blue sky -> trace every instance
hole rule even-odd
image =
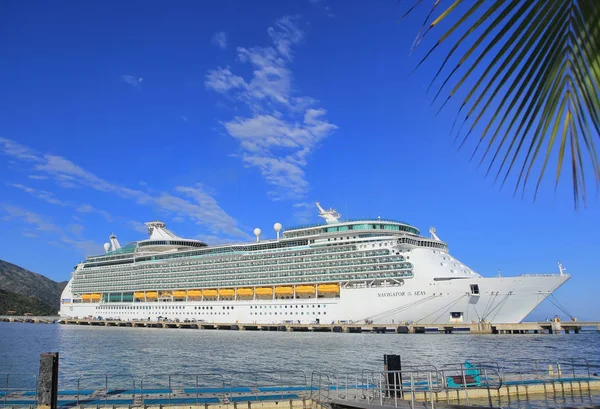
[[[425,7],[398,23],[406,8],[396,1],[359,2],[307,1],[286,2],[157,2],[34,2],[5,1],[0,4],[0,216],[0,258],[59,280],[67,280],[74,265],[88,254],[101,252],[109,234],[116,233],[122,244],[145,237],[143,222],[160,219],[179,235],[215,243],[249,240],[255,227],[261,227],[266,237],[274,236],[272,224],[279,221],[285,226],[318,221],[314,200],[335,208],[346,217],[380,217],[401,219],[425,231],[433,225],[456,257],[485,276],[518,274],[528,272],[555,272],[560,259],[573,277],[556,296],[579,319],[599,318],[600,302],[596,294],[600,285],[596,256],[600,253],[598,200],[592,196],[587,208],[574,211],[569,177],[564,177],[555,193],[551,179],[544,184],[535,204],[530,196],[513,198],[511,183],[502,189],[469,159],[469,151],[458,151],[449,133],[458,105],[451,102],[439,115],[427,88],[442,56],[412,73],[421,55],[410,55],[410,49],[427,11]],[[537,319],[558,311],[549,303],[538,310]]]

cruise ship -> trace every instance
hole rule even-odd
[[[65,318],[86,317],[121,320],[186,320],[211,323],[416,323],[428,324],[472,322],[519,323],[538,305],[569,279],[561,265],[557,274],[527,274],[511,277],[484,277],[451,255],[447,244],[439,238],[434,227],[429,230],[429,237],[422,236],[418,228],[404,222],[375,218],[342,221],[339,213],[333,209],[326,210],[317,202],[322,223],[291,228],[282,231],[281,223],[274,224],[276,239],[261,240],[261,229],[255,229],[256,242],[211,246],[201,241],[178,237],[160,221],[146,222],[149,238],[121,246],[113,234],[105,245],[105,254],[88,257],[76,267],[61,297],[60,315]]]

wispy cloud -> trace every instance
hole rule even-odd
[[[336,130],[337,126],[329,122],[326,117],[327,111],[317,106],[318,101],[311,97],[297,95],[293,83],[293,75],[289,66],[294,57],[293,46],[303,41],[304,33],[299,27],[297,18],[288,16],[278,19],[267,31],[272,44],[264,47],[237,48],[238,61],[253,67],[252,75],[248,80],[232,71],[230,67],[219,67],[207,73],[205,79],[206,88],[242,102],[250,108],[251,116],[237,116],[222,122],[227,133],[240,142],[241,153],[238,155],[246,166],[258,168],[265,179],[272,189],[269,193],[274,200],[305,197],[310,185],[305,176],[308,155],[318,146],[319,142]]]
[[[227,48],[227,36],[225,32],[217,32],[212,36],[211,43],[216,46],[223,50]]]
[[[148,232],[148,228],[144,223],[136,221],[130,221],[127,223],[130,228],[135,231],[142,234],[147,234]]]
[[[104,210],[97,209],[91,205],[87,204],[86,204],[81,205],[76,207],[76,211],[82,213],[93,213],[101,215],[107,221],[111,223],[113,219],[109,212],[108,212]]]
[[[236,221],[221,208],[214,197],[208,193],[203,185],[199,184],[192,186],[176,186],[173,193],[165,192],[159,192],[151,194],[143,191],[122,186],[107,181],[84,169],[67,159],[56,155],[42,155],[29,148],[6,139],[0,139],[0,152],[22,161],[23,165],[29,165],[37,171],[50,177],[63,188],[89,188],[99,191],[116,195],[124,199],[134,200],[138,205],[154,206],[157,210],[173,217],[177,217],[190,221],[207,228],[214,234],[224,234],[234,237],[249,238],[249,235],[239,228]],[[76,210],[82,213],[96,212],[110,218],[109,214],[96,209],[90,205],[79,205]]]
[[[106,221],[111,222],[113,217],[106,211],[97,209],[88,204],[80,205],[58,199],[52,192],[45,191],[20,184],[7,184],[10,186],[14,187],[50,204],[66,207],[70,207],[75,208],[77,212],[84,213],[95,213],[100,215],[106,219]],[[59,183],[63,185],[64,181],[63,178],[59,176]]]
[[[62,232],[61,228],[50,222],[40,215],[27,210],[21,207],[3,203],[0,206],[0,208],[5,215],[1,219],[6,221],[18,219],[25,223],[32,230],[38,232]]]
[[[84,229],[84,226],[80,224],[70,224],[68,227],[68,229],[72,234],[76,236],[80,236],[82,233]]]
[[[138,77],[131,75],[123,75],[120,77],[121,81],[122,81],[136,88],[141,88],[141,85],[143,81],[143,77]]]
[[[306,202],[301,202],[293,204],[293,216],[296,222],[303,224],[308,223],[313,219],[316,212],[314,203]]]
[[[67,206],[66,203],[56,198],[53,193],[47,191],[35,189],[21,184],[8,184],[11,186],[26,192],[39,199],[51,204],[62,206]]]
[[[0,219],[5,221],[18,220],[24,224],[22,235],[29,238],[41,238],[46,237],[49,242],[78,249],[82,255],[86,255],[101,254],[102,247],[99,243],[81,238],[83,230],[83,226],[78,224],[71,224],[65,230],[50,221],[49,218],[45,217],[21,207],[5,203],[0,203],[0,213],[2,216]]]

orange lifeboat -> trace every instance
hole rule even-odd
[[[320,284],[319,286],[318,284],[318,289],[319,293],[339,293],[340,289],[338,284]]]
[[[254,290],[250,288],[241,288],[237,289],[237,295],[240,296],[253,296],[254,294]]]
[[[292,295],[294,294],[294,290],[293,287],[290,287],[283,286],[279,287],[276,287],[275,290],[275,294],[278,295]]]
[[[219,289],[218,292],[219,296],[227,297],[231,297],[235,296],[235,291],[232,289]]]
[[[316,290],[314,285],[298,285],[300,286],[296,286],[296,293],[299,294],[315,294]]]
[[[259,288],[256,288],[255,293],[258,295],[272,295],[273,293],[273,289],[269,287],[263,287]]]
[[[213,289],[209,289],[207,290],[203,290],[202,292],[205,298],[206,297],[217,297],[218,295],[218,291]]]

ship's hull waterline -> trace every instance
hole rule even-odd
[[[150,238],[120,246],[114,234],[105,246],[106,254],[89,257],[77,266],[61,297],[60,315],[66,318],[96,318],[126,320],[188,320],[212,323],[389,323],[414,322],[435,324],[470,322],[519,323],[538,305],[569,279],[559,262],[560,274],[548,274],[485,278],[451,255],[447,244],[439,239],[434,228],[430,229],[431,237],[421,236],[417,228],[406,223],[378,218],[339,222],[340,215],[332,209],[326,211],[317,204],[326,223],[287,229],[280,238],[281,224],[275,223],[277,240],[260,240],[261,229],[255,229],[256,243],[210,246],[202,242],[178,237],[158,221],[147,223]]]
[[[321,298],[225,300],[219,301],[138,302],[134,303],[98,303],[94,302],[68,305],[63,307],[60,314],[66,317],[100,317],[107,319],[156,321],[160,319],[196,320],[211,323],[281,323],[288,322],[313,323],[318,320],[322,323],[355,322],[391,323],[412,322],[437,324],[487,321],[497,323],[519,323],[542,301],[567,280],[568,276],[541,276],[494,278],[480,278],[432,284],[427,286],[407,284],[401,287],[355,288],[341,289],[339,297]],[[469,287],[476,283],[482,291],[479,295],[472,295]],[[458,312],[463,314],[458,317],[451,315]]]

